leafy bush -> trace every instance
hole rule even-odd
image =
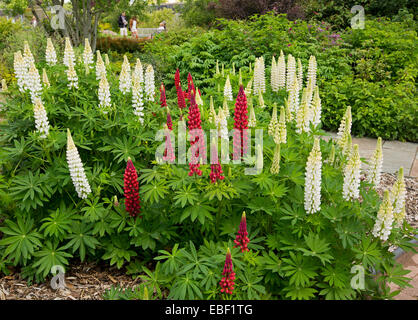
[[[109,36],[101,36],[97,38],[96,48],[102,52],[106,52],[110,50],[116,51],[124,53],[125,52],[134,52],[139,51],[139,52],[143,51],[144,45],[149,39],[145,38],[137,39],[129,37]]]
[[[259,175],[245,175],[246,164],[222,164],[225,180],[215,183],[209,182],[209,165],[202,165],[202,177],[188,176],[188,165],[156,165],[155,152],[162,142],[154,140],[155,132],[166,124],[166,111],[154,102],[146,101],[144,124],[140,123],[133,113],[131,92],[125,95],[119,91],[116,63],[107,68],[113,108],[105,115],[98,107],[98,82],[94,71],[87,74],[83,65],[79,63],[75,67],[79,78],[79,89],[68,89],[64,65],[49,67],[39,58],[38,68],[46,68],[51,87],[43,90],[42,97],[51,127],[47,138],[41,139],[34,126],[33,109],[29,95],[18,91],[15,83],[10,85],[4,113],[6,121],[0,124],[0,159],[1,171],[0,180],[1,238],[0,243],[1,271],[12,265],[21,267],[23,277],[40,281],[48,276],[53,265],[68,265],[71,259],[102,259],[119,268],[126,266],[130,274],[141,277],[146,283],[136,291],[111,290],[105,294],[108,299],[153,298],[230,298],[219,292],[219,285],[226,248],[230,248],[237,277],[234,299],[331,299],[390,298],[388,281],[407,286],[406,273],[388,250],[391,244],[411,250],[408,240],[415,234],[405,221],[401,227],[394,227],[387,242],[371,235],[381,201],[377,193],[367,181],[361,181],[360,188],[361,201],[344,201],[342,195],[343,170],[347,160],[337,145],[334,161],[330,160],[334,142],[321,140],[320,144],[323,160],[321,211],[308,215],[304,208],[304,170],[315,136],[326,134],[319,128],[311,127],[311,133],[296,134],[294,122],[288,123],[287,143],[281,146],[280,170],[278,174],[270,173],[276,143],[267,133],[273,102],[282,105],[287,94],[284,90],[273,93],[267,85],[264,108],[258,107],[256,96],[247,96],[256,108],[257,128],[263,129],[264,168]],[[86,199],[77,198],[66,160],[66,129],[69,128],[82,160],[92,192]],[[141,217],[134,218],[127,213],[123,196],[123,172],[130,157],[139,173],[141,205]],[[220,106],[224,98],[217,88],[226,81],[222,76],[207,73],[207,81],[200,80],[204,104],[201,108],[203,129],[207,132],[215,127],[208,121],[209,96],[213,96],[215,105]],[[242,253],[232,245],[243,210],[247,211],[250,251]],[[352,265],[361,265],[365,268],[366,286],[364,292],[350,287]],[[177,99],[175,95],[168,94],[174,130],[178,128],[181,111],[174,107]],[[230,75],[234,96],[237,92],[239,75],[230,69],[224,69]],[[242,79],[246,83],[252,76],[242,64]],[[233,103],[229,102],[231,113],[228,122],[230,129],[233,123],[232,111]],[[165,82],[174,77],[171,71],[166,75]],[[382,271],[374,276],[373,269]]]

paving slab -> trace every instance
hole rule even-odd
[[[408,283],[413,287],[408,287],[403,289],[400,294],[394,297],[395,300],[418,300],[418,253],[408,252],[398,257],[397,262],[402,264],[405,270],[406,269],[411,271],[406,276],[412,280]],[[399,286],[391,282],[389,285],[392,291],[399,289]]]
[[[409,176],[410,175],[412,177],[418,177],[418,149],[413,163],[413,164],[411,168]]]
[[[414,143],[407,142],[391,141],[384,141],[383,146],[383,172],[394,173],[398,171],[401,166],[404,168],[404,174],[409,176],[414,162],[416,157],[417,149],[418,144]]]

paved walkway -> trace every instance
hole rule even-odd
[[[389,173],[396,173],[401,165],[404,169],[404,176],[418,177],[418,143],[391,141],[382,140],[383,156],[383,166],[382,171]],[[364,158],[368,160],[371,158],[376,147],[377,139],[371,138],[358,138],[352,137],[352,144],[358,144],[359,146],[360,157]],[[329,131],[331,138],[336,138],[337,134]],[[366,164],[362,164],[363,169],[367,168]],[[329,137],[324,137],[325,141],[329,139]]]

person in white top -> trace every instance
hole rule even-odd
[[[135,16],[131,19],[130,24],[130,26],[132,37],[134,37],[138,38],[137,24],[137,20]]]

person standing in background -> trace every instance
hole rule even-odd
[[[118,23],[120,30],[120,35],[123,36],[128,36],[127,32],[127,28],[128,22],[126,17],[126,13],[125,12],[121,12],[123,13],[119,16]]]
[[[34,27],[38,26],[37,25],[37,20],[35,16],[33,16],[31,21],[31,25]]]
[[[132,37],[134,37],[138,38],[137,24],[137,20],[135,16],[130,20],[130,27],[132,35]]]

